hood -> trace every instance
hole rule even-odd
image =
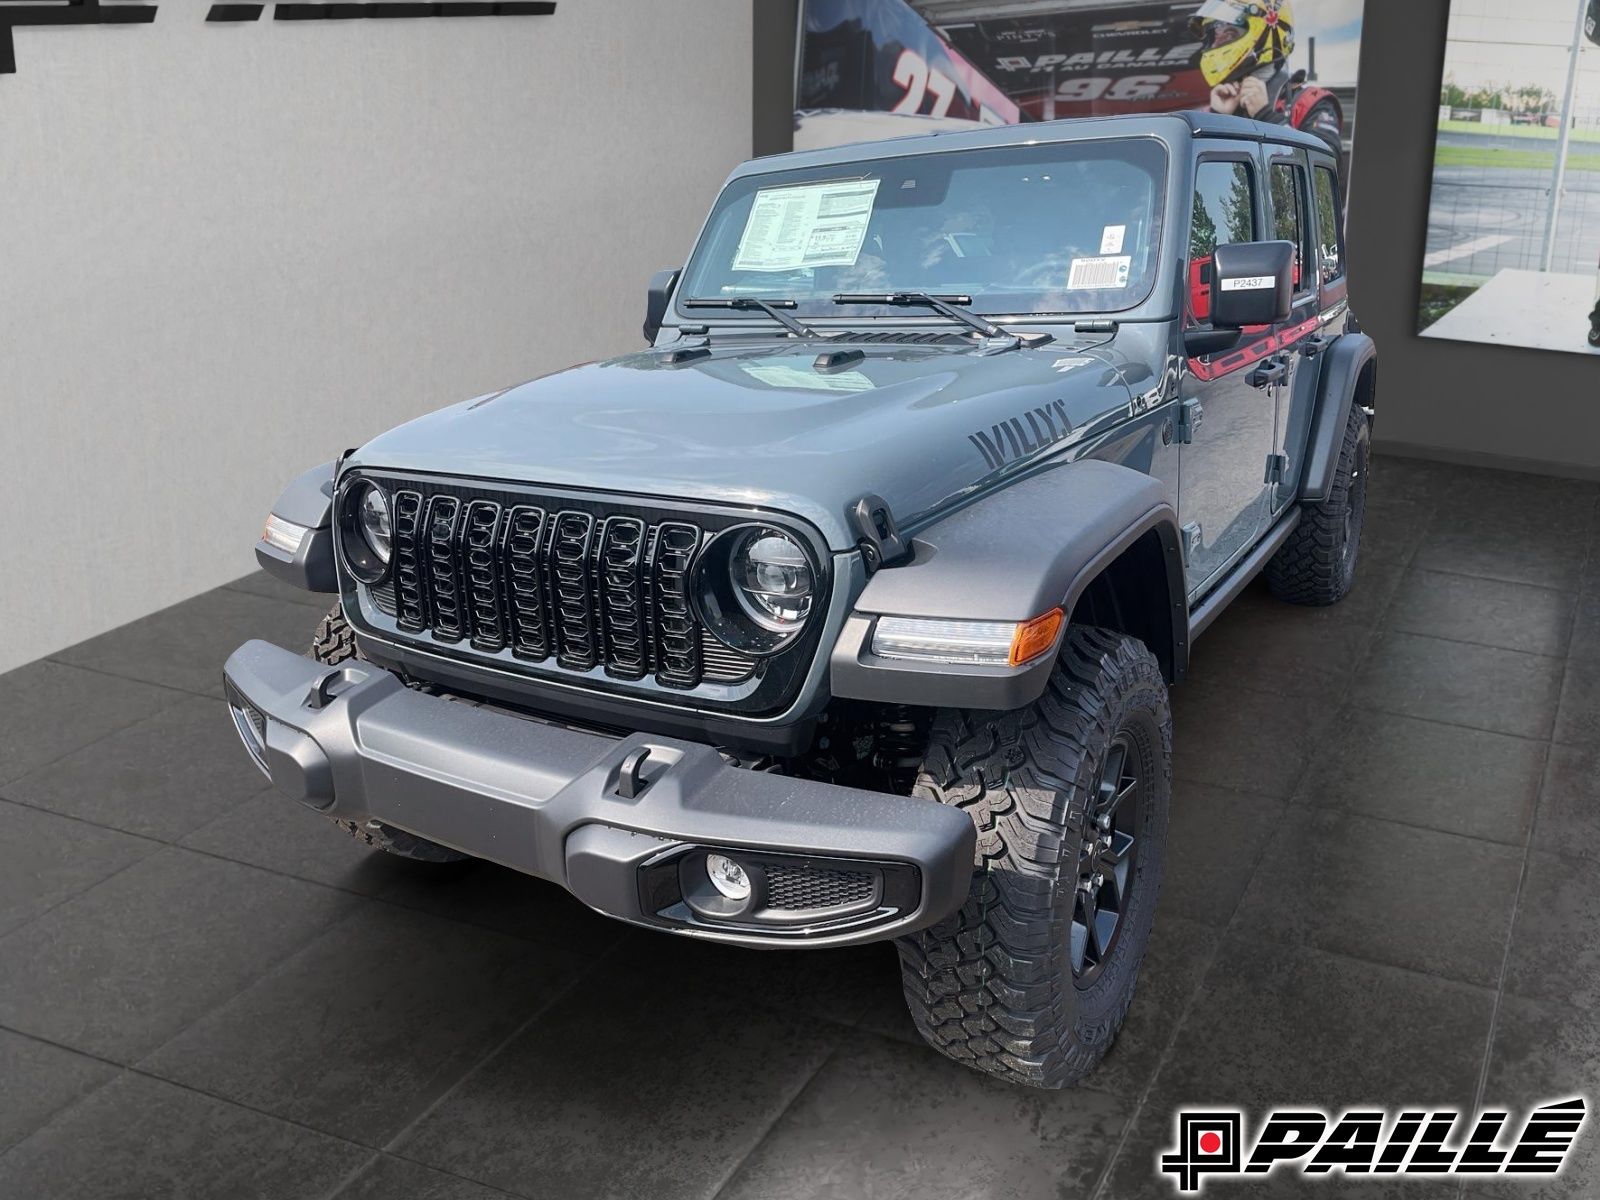
[[[809,520],[836,551],[856,544],[846,515],[856,499],[871,492],[885,498],[898,523],[907,526],[997,478],[1061,448],[1113,414],[1127,415],[1130,393],[1106,356],[1062,343],[996,353],[964,344],[862,344],[727,339],[700,357],[675,364],[667,347],[571,369],[429,414],[378,437],[350,457],[353,465],[771,508]],[[859,351],[862,359],[818,370],[818,354]]]

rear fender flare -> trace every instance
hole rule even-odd
[[[1347,333],[1339,337],[1323,356],[1315,407],[1308,436],[1300,500],[1304,502],[1322,502],[1331,494],[1346,426],[1358,392],[1362,392],[1361,404],[1369,408],[1376,402],[1377,352],[1372,339],[1365,334]]]

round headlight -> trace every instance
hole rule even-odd
[[[338,543],[344,564],[356,580],[369,585],[379,583],[385,577],[392,554],[393,524],[389,502],[382,490],[370,481],[358,480],[343,491],[338,507]]]
[[[808,550],[796,536],[772,526],[752,524],[725,529],[706,544],[695,564],[693,593],[697,610],[708,631],[721,643],[743,654],[759,657],[780,653],[800,635],[817,606],[820,587],[818,571]]]
[[[359,523],[363,537],[380,562],[386,564],[390,562],[392,551],[392,524],[389,506],[385,495],[377,487],[367,486],[359,502]]]
[[[813,603],[814,582],[809,560],[801,546],[787,535],[773,530],[755,530],[745,535],[734,552],[730,563],[735,593],[747,615],[761,627],[777,633],[788,633],[802,625],[809,614]]]

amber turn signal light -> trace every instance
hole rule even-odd
[[[1065,618],[1064,611],[1058,607],[1042,615],[1017,625],[1012,641],[1009,662],[1010,666],[1019,666],[1047,653],[1053,648]]]

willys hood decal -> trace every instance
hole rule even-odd
[[[652,350],[575,368],[424,416],[370,441],[348,460],[356,465],[771,508],[791,513],[815,524],[833,549],[847,549],[857,540],[846,513],[865,492],[883,496],[900,524],[911,523],[1016,466],[1051,452],[1110,414],[1128,412],[1129,392],[1106,357],[1060,345],[987,354],[969,345],[863,345],[836,367],[818,369],[818,353],[838,354],[844,344],[767,340],[726,343],[687,361],[673,362],[670,349]]]

